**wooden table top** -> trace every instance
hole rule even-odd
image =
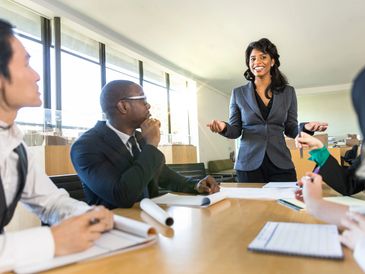
[[[247,247],[267,221],[295,222],[306,223],[321,223],[305,212],[298,212],[283,206],[274,201],[227,199],[207,208],[198,208],[171,206],[165,208],[175,221],[174,225],[170,228],[160,225],[136,206],[130,209],[117,209],[114,213],[149,223],[157,228],[159,234],[157,242],[149,246],[107,257],[79,263],[46,272],[49,273],[96,273],[100,274],[121,273],[131,274],[136,273],[157,273],[161,274],[198,273],[216,274],[221,273],[231,274],[236,273],[293,273],[297,274],[304,273],[350,273],[354,274],[362,272],[353,259],[351,250],[344,248],[345,259],[341,261],[272,254],[255,253],[247,250]],[[259,184],[243,184],[247,186],[262,186]],[[243,185],[233,183],[229,186]]]

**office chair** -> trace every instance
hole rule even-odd
[[[51,176],[49,177],[58,188],[62,188],[66,190],[70,195],[73,198],[81,201],[85,201],[85,198],[83,189],[82,184],[77,174],[66,174],[64,175],[59,175]]]
[[[352,165],[352,163],[356,158],[357,157],[358,145],[354,145],[350,150],[346,151],[343,157],[341,157],[342,162],[342,166],[344,162],[349,163],[347,164]]]

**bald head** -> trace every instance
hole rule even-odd
[[[131,87],[138,84],[131,81],[123,80],[115,80],[106,84],[103,88],[100,97],[100,103],[102,111],[106,114],[107,118],[108,119],[112,118],[117,111],[116,106],[121,99],[125,97],[131,96]]]

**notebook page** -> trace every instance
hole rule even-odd
[[[221,187],[220,192],[225,194],[227,198],[250,199],[259,199],[274,200],[286,198],[295,198],[295,189],[293,188],[247,188],[227,187]]]
[[[308,224],[272,222],[268,222],[249,246],[248,248],[252,250],[283,253],[293,255],[297,255],[317,257],[342,259],[343,255],[338,236],[338,231],[336,225]]]

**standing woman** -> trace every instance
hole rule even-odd
[[[298,135],[297,108],[297,100],[294,88],[288,85],[287,79],[279,70],[280,63],[279,56],[276,46],[267,39],[263,38],[258,41],[250,43],[246,50],[246,64],[248,68],[244,74],[249,83],[233,90],[230,103],[230,114],[228,123],[214,119],[207,125],[212,132],[216,132],[228,138],[235,139],[241,136],[239,152],[235,165],[239,182],[297,181],[296,172],[291,157],[290,152],[285,143],[284,134],[289,137],[294,138]],[[301,129],[311,134],[315,131],[324,131],[327,127],[327,123],[312,122],[301,125]]]

